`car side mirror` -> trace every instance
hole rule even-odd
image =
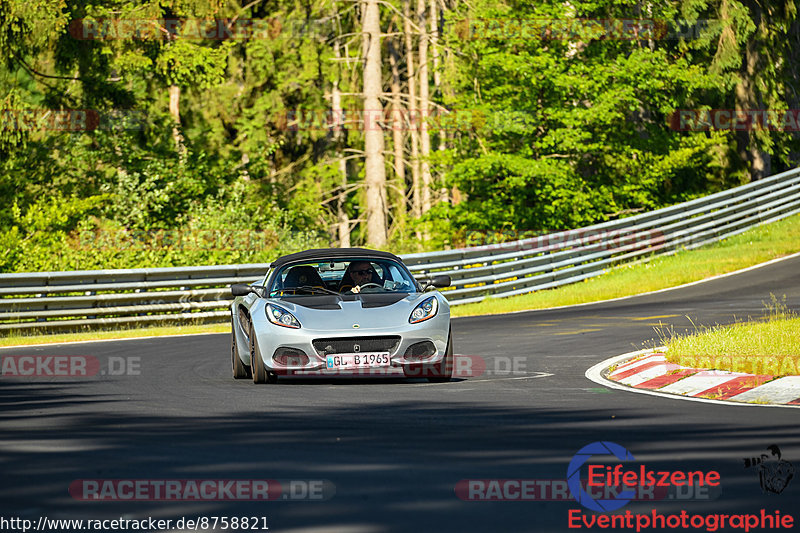
[[[252,292],[254,292],[253,288],[248,284],[238,283],[240,284],[233,284],[230,286],[232,297],[246,296]]]
[[[451,286],[451,280],[450,276],[446,275],[438,275],[431,278],[424,286],[423,291],[424,291],[431,287],[438,288],[442,288]]]
[[[443,288],[451,286],[451,279],[449,275],[438,275],[433,277],[430,283],[433,287],[439,288]]]

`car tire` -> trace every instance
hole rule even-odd
[[[445,355],[441,362],[433,365],[429,365],[424,368],[423,375],[432,383],[442,383],[451,381],[453,376],[454,364],[453,345],[452,332],[450,328],[448,335],[448,341]]]
[[[243,363],[240,357],[239,357],[235,331],[233,328],[235,327],[232,323],[231,346],[231,355],[232,373],[234,379],[245,379],[251,377],[251,368]]]
[[[277,380],[277,376],[273,373],[267,371],[259,351],[255,342],[255,335],[251,324],[249,332],[249,342],[251,359],[252,379],[255,384],[275,383]]]

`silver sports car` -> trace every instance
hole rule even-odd
[[[428,289],[450,286],[449,276],[433,276],[422,287],[398,257],[390,253],[358,248],[310,250],[284,256],[273,262],[264,278],[251,285],[232,284],[232,344],[231,353],[233,377],[237,379],[251,377],[255,383],[275,382],[278,376],[389,376],[424,377],[431,381],[448,381],[453,375],[453,341],[450,331],[450,310],[446,299],[437,291]]]

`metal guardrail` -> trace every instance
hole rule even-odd
[[[613,265],[694,248],[739,234],[757,225],[772,222],[800,212],[800,168],[728,190],[658,210],[578,229],[547,234],[517,241],[403,256],[404,261],[419,279],[434,274],[448,274],[454,283],[442,292],[454,306],[490,298],[505,297],[569,284],[602,274]],[[251,282],[266,272],[268,263],[218,266],[0,274],[0,331],[71,328],[166,322],[223,321],[229,316],[228,307],[232,300],[228,286],[233,283]]]

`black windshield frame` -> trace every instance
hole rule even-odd
[[[386,257],[378,258],[374,257],[346,257],[316,258],[312,261],[299,261],[286,263],[271,271],[265,283],[268,297],[275,298],[299,297],[331,295],[330,291],[341,292],[342,297],[352,293],[342,285],[351,263],[368,262],[377,276],[373,275],[370,283],[380,282],[380,287],[368,286],[363,294],[410,294],[422,292],[419,283],[401,261]],[[308,273],[306,277],[293,276],[289,287],[284,285],[289,273],[297,267],[301,267],[294,272]],[[317,277],[306,267],[313,267],[316,271]],[[326,270],[323,265],[331,265]]]

